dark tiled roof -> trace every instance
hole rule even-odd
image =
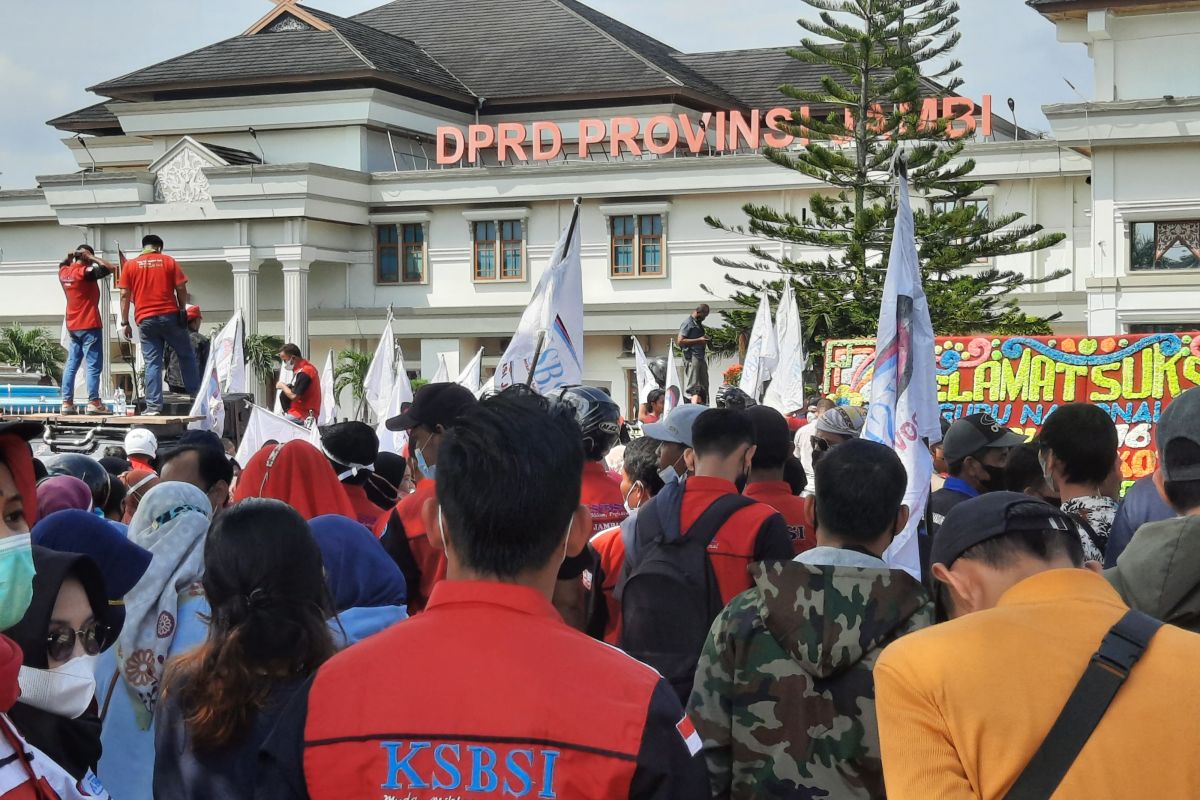
[[[215,83],[260,82],[266,79],[324,79],[336,73],[375,73],[459,95],[469,94],[465,88],[440,65],[411,42],[323,12],[312,11],[328,21],[334,29],[329,31],[294,30],[235,37],[91,87],[92,92],[114,96],[143,96],[156,87],[182,88]]]
[[[264,163],[259,155],[246,151],[234,148],[203,142],[199,143],[216,155],[220,157],[232,166],[255,164],[255,165]]]
[[[769,48],[686,54],[677,56],[685,63],[720,85],[746,105],[763,110],[778,106],[790,106],[794,102],[778,90],[781,85],[789,85],[799,89],[816,90],[821,89],[820,78],[829,72],[820,66],[805,64],[788,55],[788,47]]]
[[[722,90],[678,60],[676,51],[573,0],[472,0],[458,3],[445,0],[397,0],[353,17],[356,21],[415,41],[452,72],[477,95],[494,102],[531,98],[691,91],[712,96],[715,102],[728,102]]]
[[[105,107],[114,101],[105,100],[88,107],[74,111],[48,121],[47,124],[57,129],[74,133],[118,133],[122,130],[119,121],[115,115]]]

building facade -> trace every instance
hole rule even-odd
[[[662,355],[686,315],[700,302],[728,306],[727,271],[712,259],[745,257],[754,239],[713,230],[705,217],[739,223],[745,203],[769,205],[804,217],[811,196],[829,188],[769,163],[757,147],[771,135],[768,110],[784,104],[779,84],[813,86],[820,76],[778,49],[683,54],[574,0],[477,0],[469,4],[402,0],[347,19],[285,1],[241,36],[91,87],[103,102],[51,121],[81,165],[77,174],[40,176],[37,189],[0,192],[0,317],[58,330],[64,302],[55,277],[60,255],[85,240],[107,257],[136,250],[143,234],[157,233],[188,274],[190,295],[215,325],[240,308],[251,330],[293,340],[318,365],[330,350],[373,348],[391,306],[408,370],[430,377],[443,353],[452,375],[482,347],[486,373],[500,357],[577,197],[581,198],[585,313],[585,379],[626,400],[632,388],[630,336],[637,335],[649,354]],[[971,201],[994,216],[1017,212],[1067,238],[1040,253],[1000,258],[994,266],[1041,276],[1066,267],[1071,274],[1023,293],[1021,303],[1032,314],[1061,313],[1060,332],[1113,332],[1184,318],[1186,270],[1133,272],[1122,236],[1130,224],[1200,218],[1200,201],[1156,195],[1154,179],[1175,162],[1171,185],[1183,186],[1200,161],[1162,130],[1151,161],[1121,141],[1096,150],[1097,111],[1050,108],[1058,139],[1032,138],[968,102],[972,140],[966,149],[985,188]],[[1056,24],[1078,34],[1078,20],[1069,14]],[[1131,292],[1146,302],[1128,307]]]

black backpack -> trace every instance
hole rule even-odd
[[[707,551],[708,546],[724,523],[737,511],[755,502],[739,494],[722,495],[705,510],[684,536],[679,530],[664,530],[658,511],[658,503],[682,503],[682,489],[667,488],[621,528],[625,549],[624,564],[614,594],[621,608],[620,647],[629,655],[655,668],[668,680],[684,705],[690,695],[698,660],[713,621],[724,606]]]

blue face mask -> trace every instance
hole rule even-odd
[[[31,603],[33,591],[32,583],[35,572],[32,555],[30,534],[24,533],[0,539],[0,630],[5,630],[17,624],[23,618]]]
[[[417,447],[415,451],[415,457],[418,469],[424,477],[430,480],[435,480],[436,465],[429,465],[426,460],[423,451],[424,445]],[[428,444],[433,435],[432,433],[426,440],[425,445]]]

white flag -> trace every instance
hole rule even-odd
[[[449,368],[446,361],[446,353],[439,353],[438,356],[439,365],[437,370],[429,382],[432,383],[445,383],[449,382]]]
[[[331,349],[328,353],[321,375],[321,385],[322,391],[321,408],[318,420],[318,425],[327,425],[336,422],[338,413],[337,400],[335,392],[335,382],[334,359],[335,351]]]
[[[562,387],[581,383],[583,360],[583,308],[580,252],[579,207],[576,203],[569,225],[557,244],[551,263],[541,278],[496,371],[495,385],[498,390],[503,390],[513,385],[527,383],[537,392],[544,395]],[[542,344],[535,369],[533,361],[538,350],[539,340]]]
[[[200,389],[189,412],[190,416],[200,418],[188,424],[189,429],[208,430],[219,436],[223,435],[225,413],[220,381],[215,360],[216,352],[211,349],[204,368]]]
[[[311,430],[305,426],[288,420],[292,418],[277,415],[258,405],[254,404],[235,457],[239,465],[245,467],[253,456],[269,441],[284,443],[297,439],[313,442],[315,428]],[[319,438],[315,445],[319,447]]]
[[[668,353],[665,374],[665,385],[664,408],[662,419],[666,419],[670,412],[682,402],[683,388],[678,366],[675,360],[675,345],[671,343],[668,347]]]
[[[457,378],[456,382],[469,390],[477,396],[480,394],[482,381],[481,377],[482,365],[482,358],[484,350],[481,347],[475,356],[462,371]]]
[[[778,362],[779,348],[774,325],[771,319],[770,306],[767,294],[764,289],[760,294],[760,302],[753,326],[744,361],[739,388],[756,401],[762,397],[762,385],[771,379],[772,373]]]
[[[635,377],[637,385],[637,394],[639,409],[635,410],[632,416],[637,419],[640,408],[648,402],[648,397],[651,390],[657,387],[657,382],[650,370],[648,360],[639,341],[636,337],[632,337],[635,362]]]
[[[867,420],[862,433],[863,438],[893,447],[906,467],[908,479],[904,502],[910,513],[909,524],[893,541],[884,556],[890,565],[905,570],[919,580],[921,576],[916,533],[927,503],[932,475],[932,459],[924,439],[933,442],[941,440],[934,360],[934,335],[922,286],[907,179],[902,174],[899,179],[898,206],[879,322]]]
[[[242,317],[240,311],[236,311],[233,317],[210,342],[210,356],[213,360],[221,387],[225,393],[245,393],[248,386],[243,345]]]
[[[787,280],[777,311],[775,327],[778,341],[779,358],[774,377],[764,396],[764,403],[787,415],[805,407],[804,376],[806,357],[804,350],[804,338],[797,304],[790,280]]]
[[[388,452],[400,454],[408,440],[408,432],[394,432],[387,429],[385,424],[387,420],[403,413],[404,406],[412,402],[413,396],[411,385],[404,363],[403,353],[399,352],[394,373],[392,392],[383,414],[379,419],[376,429],[380,452]]]
[[[364,396],[368,406],[374,412],[377,422],[386,418],[389,403],[392,395],[395,376],[395,342],[390,314],[386,325],[368,370],[364,383]]]
[[[283,416],[285,413],[282,403],[282,394],[275,386],[269,387],[274,394],[273,413]],[[287,385],[291,385],[294,379],[294,373],[291,367],[285,364],[280,369],[278,380]]]

